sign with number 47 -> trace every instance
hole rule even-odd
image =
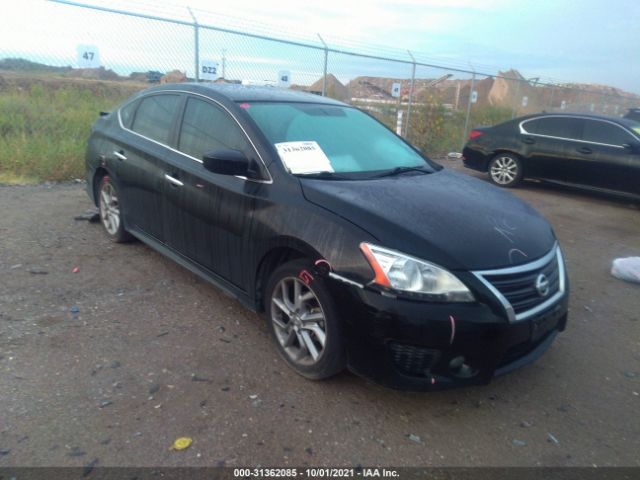
[[[100,60],[98,47],[94,45],[78,45],[76,49],[77,57],[77,62],[78,68],[100,68]]]

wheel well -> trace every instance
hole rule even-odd
[[[255,285],[255,289],[256,307],[257,311],[264,311],[264,291],[267,281],[274,270],[280,266],[292,260],[303,258],[309,258],[309,255],[300,250],[289,247],[278,247],[271,250],[264,256],[259,265],[256,276]]]
[[[98,203],[98,187],[100,182],[104,176],[108,175],[108,171],[100,166],[94,173],[93,182],[93,195],[94,203],[97,207]]]

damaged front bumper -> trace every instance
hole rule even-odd
[[[494,301],[469,303],[439,304],[384,296],[365,287],[350,286],[346,288],[344,283],[335,287],[339,310],[344,312],[343,321],[346,336],[349,368],[355,373],[387,387],[406,390],[425,391],[489,383],[491,379],[535,360],[547,350],[558,333],[566,328],[568,307],[568,290],[554,303],[530,318],[520,321],[509,321],[500,304]]]

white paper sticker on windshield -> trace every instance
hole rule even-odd
[[[329,159],[318,144],[314,141],[298,141],[294,142],[286,142],[274,144],[282,161],[287,169],[294,174],[306,174],[324,172],[335,172]]]

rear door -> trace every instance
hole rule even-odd
[[[568,181],[572,174],[573,167],[573,160],[570,154],[571,149],[575,148],[575,143],[579,139],[582,128],[582,120],[576,117],[566,116],[550,116],[546,117],[538,117],[523,121],[520,126],[520,139],[523,145],[523,152],[526,159],[525,176],[551,179],[561,181]]]
[[[258,163],[257,155],[240,126],[224,107],[205,98],[189,95],[185,104],[177,139],[176,150],[167,157],[164,205],[165,238],[169,246],[198,264],[244,290],[247,285],[246,267],[250,245],[249,230],[253,213],[254,195],[268,182],[249,180],[234,176],[215,174],[205,169],[201,163],[204,152],[222,148],[238,150]]]
[[[121,140],[110,153],[114,158],[119,185],[123,199],[123,208],[129,228],[136,228],[160,241],[164,240],[163,219],[161,213],[164,178],[163,160],[169,150],[167,146],[171,143],[174,125],[177,115],[180,98],[179,94],[162,93],[147,96],[137,101],[135,112],[125,111],[125,117],[121,116],[123,131]]]
[[[578,151],[582,159],[581,163],[583,171],[581,183],[590,186],[640,194],[640,156],[624,145],[638,144],[638,140],[621,126],[613,122],[596,119],[585,119],[582,135],[583,144]]]

